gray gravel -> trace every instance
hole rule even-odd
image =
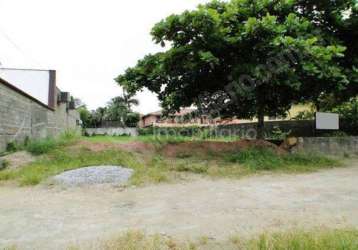
[[[116,185],[125,184],[133,174],[133,170],[131,169],[121,167],[117,166],[92,166],[94,167],[89,167],[68,171],[54,177],[55,182],[68,186],[80,186],[84,185],[105,184],[114,184]]]

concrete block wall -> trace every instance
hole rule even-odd
[[[298,142],[296,146],[291,150],[294,152],[315,153],[318,153],[332,155],[342,155],[346,154],[353,155],[358,155],[358,137],[352,136],[345,137],[304,137],[298,138]]]
[[[74,110],[67,111],[66,104],[59,104],[54,111],[28,97],[20,93],[0,82],[0,152],[4,151],[8,143],[13,142],[22,143],[26,138],[37,139],[55,136],[66,130],[79,129],[77,124],[80,118],[78,112]]]

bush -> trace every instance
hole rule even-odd
[[[54,139],[48,138],[46,139],[38,140],[29,142],[27,146],[26,145],[26,150],[31,153],[35,155],[39,155],[47,153],[56,148],[58,145]]]
[[[59,147],[68,145],[68,144],[73,142],[77,140],[79,136],[75,131],[65,131],[65,132],[61,134],[58,138],[54,139],[55,138],[48,138],[39,140],[29,141],[26,146],[25,148],[26,150],[34,155],[38,155],[45,154]]]
[[[151,126],[153,127],[143,128],[139,129],[139,135],[149,135],[166,136],[187,137],[199,137],[204,139],[209,138],[212,134],[210,130],[210,129],[203,127],[196,126],[186,127],[155,127]]]
[[[14,152],[18,150],[19,149],[19,145],[15,142],[11,142],[7,144],[6,149],[7,152]]]
[[[0,171],[5,169],[9,166],[9,162],[6,160],[4,160],[0,159]]]
[[[128,127],[137,127],[138,123],[140,120],[140,115],[139,113],[131,112],[129,113],[128,113],[125,119],[125,125]]]

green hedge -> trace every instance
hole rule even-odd
[[[206,127],[193,126],[189,127],[155,127],[151,126],[153,127],[143,128],[139,129],[139,135],[145,135],[172,136],[186,136],[190,137],[194,136],[201,137],[209,137],[214,135],[215,131]]]

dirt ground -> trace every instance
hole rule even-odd
[[[83,244],[112,236],[129,229],[143,230],[148,233],[159,233],[185,239],[194,239],[200,236],[206,236],[220,240],[236,234],[248,236],[267,230],[282,230],[298,227],[308,228],[322,226],[339,228],[344,227],[358,227],[358,162],[349,167],[329,170],[309,174],[293,175],[254,176],[238,180],[216,180],[197,178],[190,182],[124,189],[105,187],[99,187],[68,189],[44,186],[29,188],[21,188],[9,186],[0,186],[0,248],[11,245],[17,245],[19,249],[61,249],[74,244]]]
[[[37,159],[29,153],[25,151],[19,151],[5,156],[0,158],[8,162],[9,164],[9,169],[16,169],[29,164],[35,161]]]

